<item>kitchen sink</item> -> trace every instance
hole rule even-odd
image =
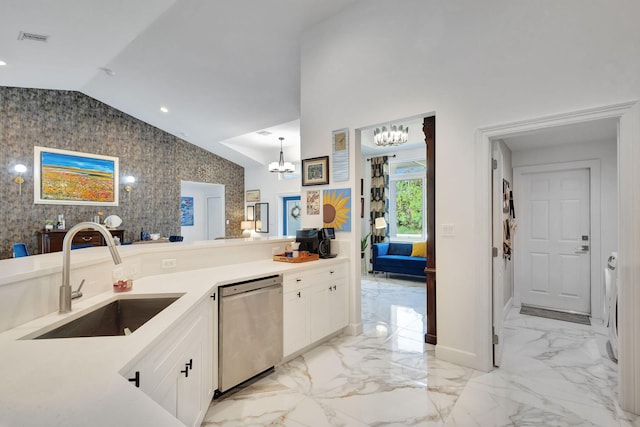
[[[34,337],[33,339],[69,338],[126,335],[125,330],[133,332],[174,302],[182,295],[169,297],[133,298],[122,298],[100,307],[72,321],[47,332]]]

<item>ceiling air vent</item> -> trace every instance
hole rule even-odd
[[[272,134],[271,132],[264,130],[256,132],[258,134],[262,136],[267,136]]]
[[[47,41],[49,36],[32,33],[29,33],[21,31],[18,36],[18,40],[28,40],[32,41],[43,42],[43,43]]]

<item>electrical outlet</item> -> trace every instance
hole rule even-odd
[[[163,259],[162,262],[162,267],[163,269],[174,268],[176,267],[176,259]]]

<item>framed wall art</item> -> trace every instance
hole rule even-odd
[[[307,193],[307,215],[320,215],[320,190],[308,190]]]
[[[323,227],[333,228],[337,231],[351,231],[351,188],[346,188],[342,189],[323,190]]]
[[[180,204],[181,216],[181,226],[194,226],[194,198],[187,196],[182,196]]]
[[[332,161],[333,167],[332,165],[333,182],[347,181],[349,177],[349,168],[348,145],[348,129],[343,129],[332,132],[332,154],[333,156]]]
[[[34,151],[34,204],[113,206],[119,206],[119,159],[115,157],[35,146]]]
[[[259,202],[260,200],[260,191],[259,189],[257,190],[250,190],[246,191],[246,201],[247,203],[252,202]]]
[[[322,156],[324,157],[319,157],[302,160],[302,185],[305,186],[320,185],[329,184],[329,156]]]

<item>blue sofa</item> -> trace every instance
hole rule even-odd
[[[386,242],[373,245],[372,269],[374,273],[379,272],[393,273],[411,275],[426,277],[424,270],[426,266],[426,258],[422,257],[412,257],[411,255],[413,246],[412,243],[405,243]]]

